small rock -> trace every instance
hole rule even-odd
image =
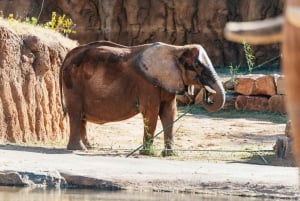
[[[21,177],[17,172],[13,171],[1,171],[0,174],[0,185],[9,186],[24,186],[27,184],[25,183],[24,183]]]

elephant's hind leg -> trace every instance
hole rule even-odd
[[[80,112],[69,112],[69,116],[70,130],[70,134],[69,141],[67,147],[68,150],[86,150],[86,148],[82,140],[81,139],[81,134],[83,127],[83,125],[85,130],[85,125],[84,126],[83,124],[82,118]]]
[[[81,125],[81,132],[80,130],[81,134],[81,140],[86,147],[86,148],[90,149],[88,148],[92,148],[92,146],[89,141],[87,137],[86,127],[87,121],[83,119]]]

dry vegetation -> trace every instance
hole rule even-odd
[[[71,48],[78,45],[77,41],[75,41],[63,36],[62,34],[56,31],[38,26],[20,22],[16,20],[12,21],[7,20],[7,19],[0,18],[0,27],[5,27],[11,30],[18,35],[31,35],[36,36],[41,40],[48,43],[55,42],[59,41],[60,43],[64,44],[64,46]]]

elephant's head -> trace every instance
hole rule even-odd
[[[197,84],[202,85],[205,91],[203,98],[203,104],[207,111],[213,112],[222,108],[225,102],[225,92],[222,84],[206,52],[201,45],[174,46],[161,43],[154,43],[154,44],[145,49],[137,58],[136,62],[136,66],[139,71],[141,71],[145,78],[154,84],[159,86],[171,93],[181,94],[184,93],[188,85]]]

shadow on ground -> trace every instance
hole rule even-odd
[[[0,145],[0,150],[11,150],[27,152],[41,153],[50,154],[61,154],[72,153],[72,151],[67,150],[64,148],[56,148],[50,147],[32,146],[26,146],[18,145],[8,144],[6,145]]]

